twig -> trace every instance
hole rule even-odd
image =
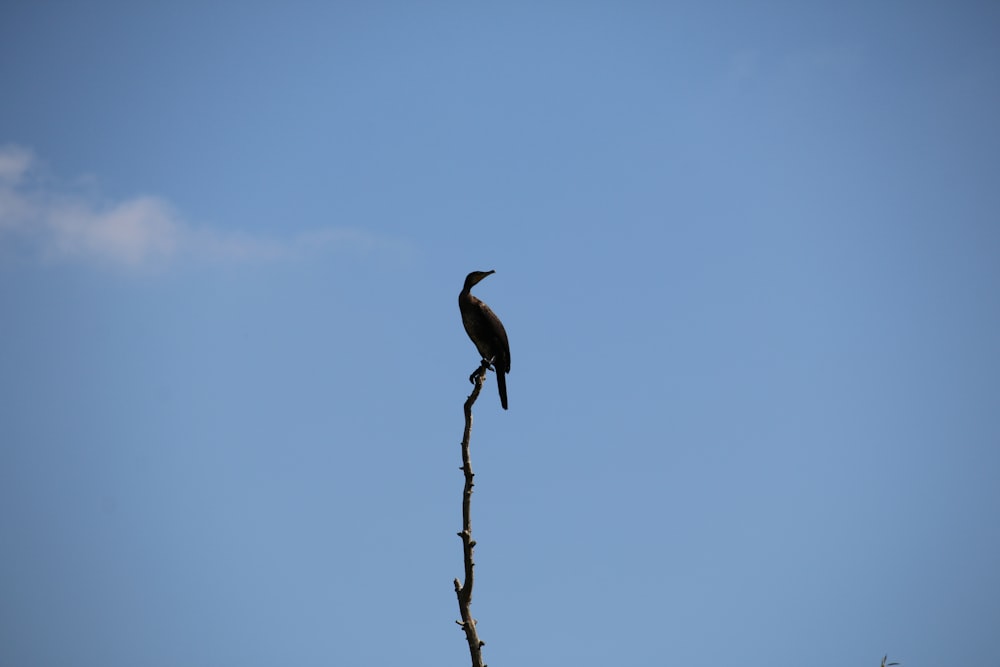
[[[463,530],[457,534],[463,541],[465,584],[462,584],[456,577],[454,584],[462,620],[457,622],[464,630],[469,646],[472,663],[472,667],[487,667],[483,662],[481,648],[486,644],[479,639],[476,620],[471,616],[471,605],[474,580],[474,571],[473,550],[476,544],[471,532],[471,502],[474,474],[472,470],[470,456],[470,443],[472,423],[472,406],[478,397],[484,383],[489,363],[486,359],[470,377],[470,381],[474,383],[474,389],[464,404],[465,426],[462,444],[462,455],[465,480],[462,505],[463,517]]]

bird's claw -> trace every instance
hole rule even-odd
[[[486,370],[495,370],[493,364],[493,359],[487,360],[483,359],[479,368],[470,375],[469,378],[470,383],[475,384],[477,377],[484,374]]]

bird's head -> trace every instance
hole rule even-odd
[[[468,274],[463,289],[468,290],[486,277],[494,273],[494,269],[489,271],[474,271]]]

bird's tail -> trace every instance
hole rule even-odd
[[[496,375],[499,393],[502,407],[506,410],[508,408],[508,404],[506,384],[505,374],[501,369],[497,368],[496,371]]]

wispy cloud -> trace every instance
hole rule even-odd
[[[163,267],[176,260],[184,258],[208,261],[266,261],[291,259],[311,253],[348,249],[364,252],[391,244],[384,239],[360,230],[345,228],[324,228],[287,237],[261,237],[188,224],[164,199],[153,196],[140,196],[116,202],[103,202],[94,197],[43,182],[39,175],[40,163],[32,151],[20,146],[0,146],[0,258],[13,255],[48,262],[75,261],[127,268]]]
[[[7,146],[5,147],[0,147],[0,183],[17,182],[23,178],[35,160],[33,153],[25,148],[16,146]]]
[[[799,85],[803,82],[817,81],[822,83],[853,76],[864,66],[864,50],[859,45],[843,44],[775,54],[768,54],[760,49],[746,49],[733,53],[729,59],[723,78],[724,83],[730,90],[743,90],[750,86],[773,83]]]

